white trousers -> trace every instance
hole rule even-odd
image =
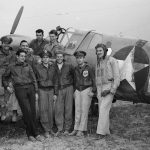
[[[82,91],[80,91],[76,90],[74,94],[75,98],[75,123],[74,130],[85,131],[87,131],[87,128],[88,114],[91,103],[92,97],[91,97],[87,94],[90,92],[91,88],[88,88]]]
[[[108,96],[102,97],[101,96],[101,92],[105,90],[110,89],[110,85],[103,85],[103,87],[99,86],[97,86],[97,90],[98,94],[97,96],[99,105],[99,116],[97,128],[97,134],[101,134],[103,135],[110,134],[109,125],[110,120],[109,118],[109,114],[113,99],[113,95],[111,94],[106,95]]]

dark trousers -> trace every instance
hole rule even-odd
[[[36,115],[35,98],[35,91],[33,85],[31,85],[25,88],[23,86],[19,87],[15,87],[15,93],[18,100],[18,102],[22,111],[23,115],[23,119],[26,126],[26,132],[28,137],[31,136],[37,137],[35,136],[37,136],[36,119]]]

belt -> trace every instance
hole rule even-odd
[[[65,85],[60,85],[59,84],[58,89],[61,90],[68,87],[72,85],[73,84],[69,84]]]
[[[80,86],[76,88],[77,90],[82,91],[90,87],[92,87],[92,85],[89,85],[85,86]]]
[[[48,86],[50,87],[40,87],[38,88],[46,91],[48,91],[54,89],[54,87],[52,86]]]
[[[14,87],[17,88],[29,88],[29,87],[34,85],[31,83],[27,83],[29,84],[25,84],[19,85],[21,84],[15,84]]]

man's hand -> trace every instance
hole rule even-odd
[[[88,96],[93,97],[94,94],[91,90],[88,94]]]
[[[102,97],[104,97],[108,95],[109,93],[110,95],[110,90],[104,90],[101,94]]]
[[[38,94],[38,93],[35,93],[35,98],[37,102],[39,97]]]
[[[57,99],[57,95],[54,95],[53,97],[54,103]]]
[[[33,54],[33,49],[28,47],[27,50],[28,55],[29,54]]]
[[[13,93],[14,89],[13,91],[13,88],[8,86],[7,88],[8,92]]]

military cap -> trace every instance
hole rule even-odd
[[[1,39],[2,44],[3,43],[6,43],[11,44],[13,40],[11,37],[7,36],[3,36]]]
[[[57,54],[61,54],[65,55],[66,53],[62,50],[56,50],[55,52],[56,56]]]
[[[80,56],[85,57],[86,56],[86,52],[84,51],[76,51],[74,54],[75,57],[79,57]]]
[[[43,52],[39,54],[42,59],[44,56],[52,57],[52,53],[48,51],[44,52],[43,50]]]

